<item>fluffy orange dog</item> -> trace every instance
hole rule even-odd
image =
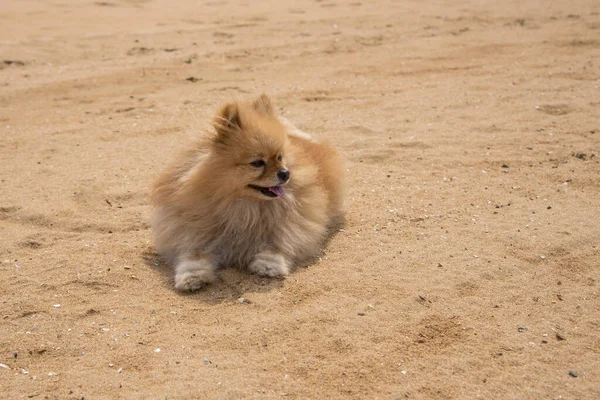
[[[155,183],[152,193],[153,212],[152,227],[158,252],[175,266],[175,289],[193,291],[214,280],[216,267],[233,266],[246,267],[252,272],[263,276],[282,277],[288,275],[291,266],[308,260],[319,252],[330,224],[342,215],[343,168],[336,151],[329,146],[317,142],[282,118],[278,117],[268,97],[263,95],[252,102],[236,102],[223,106],[214,120],[214,134],[201,139],[172,165]]]

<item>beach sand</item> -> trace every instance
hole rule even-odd
[[[596,1],[346,1],[334,0],[265,2],[136,0],[68,1],[4,0],[0,10],[0,399],[186,398],[535,399],[591,399],[600,397],[600,148],[600,3]],[[149,189],[152,182],[194,135],[202,131],[220,103],[265,92],[271,96],[281,114],[318,138],[331,142],[347,159],[348,187],[345,226],[329,240],[320,259],[282,281],[257,277],[241,270],[223,269],[216,283],[194,294],[175,292],[170,270],[155,254],[149,229]]]

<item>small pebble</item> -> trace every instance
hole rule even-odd
[[[9,369],[9,367],[7,365],[0,363],[0,367],[2,368]]]
[[[367,315],[363,312],[359,312],[358,315],[360,316],[364,316]]]
[[[125,269],[131,269],[131,266],[126,265],[122,267]]]
[[[518,331],[520,332],[524,332],[528,331],[528,328],[521,327],[517,329],[519,330]]]
[[[578,377],[578,373],[574,371],[570,370],[568,372],[570,376],[574,377]]]
[[[406,370],[402,370],[401,372],[404,376],[405,374],[406,376],[407,372]]]
[[[162,350],[160,348],[156,348],[154,351],[156,353],[158,353]]]
[[[59,308],[62,306],[60,304],[56,304],[55,303],[54,308]]]
[[[204,357],[203,361],[206,363],[212,363],[208,358]]]
[[[556,333],[556,336],[557,340],[562,341],[566,340],[566,338],[562,335],[560,333]]]
[[[120,368],[116,371],[119,373],[121,373],[123,369],[124,368]]]

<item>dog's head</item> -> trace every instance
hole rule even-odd
[[[217,160],[220,167],[219,176],[225,174],[226,184],[230,184],[241,196],[254,198],[260,200],[272,200],[285,196],[285,185],[291,180],[291,171],[285,166],[288,159],[286,152],[288,141],[285,129],[278,119],[270,99],[266,95],[262,95],[253,102],[235,102],[224,105],[220,110],[214,120],[216,134],[213,139],[214,149],[213,155]]]

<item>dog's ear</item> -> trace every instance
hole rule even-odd
[[[225,142],[228,137],[242,129],[242,125],[240,116],[238,103],[229,103],[221,107],[214,119],[213,124],[217,133],[216,140],[219,142]]]
[[[266,94],[261,94],[253,103],[253,105],[254,109],[258,111],[269,115],[273,115],[274,111],[271,100]]]

